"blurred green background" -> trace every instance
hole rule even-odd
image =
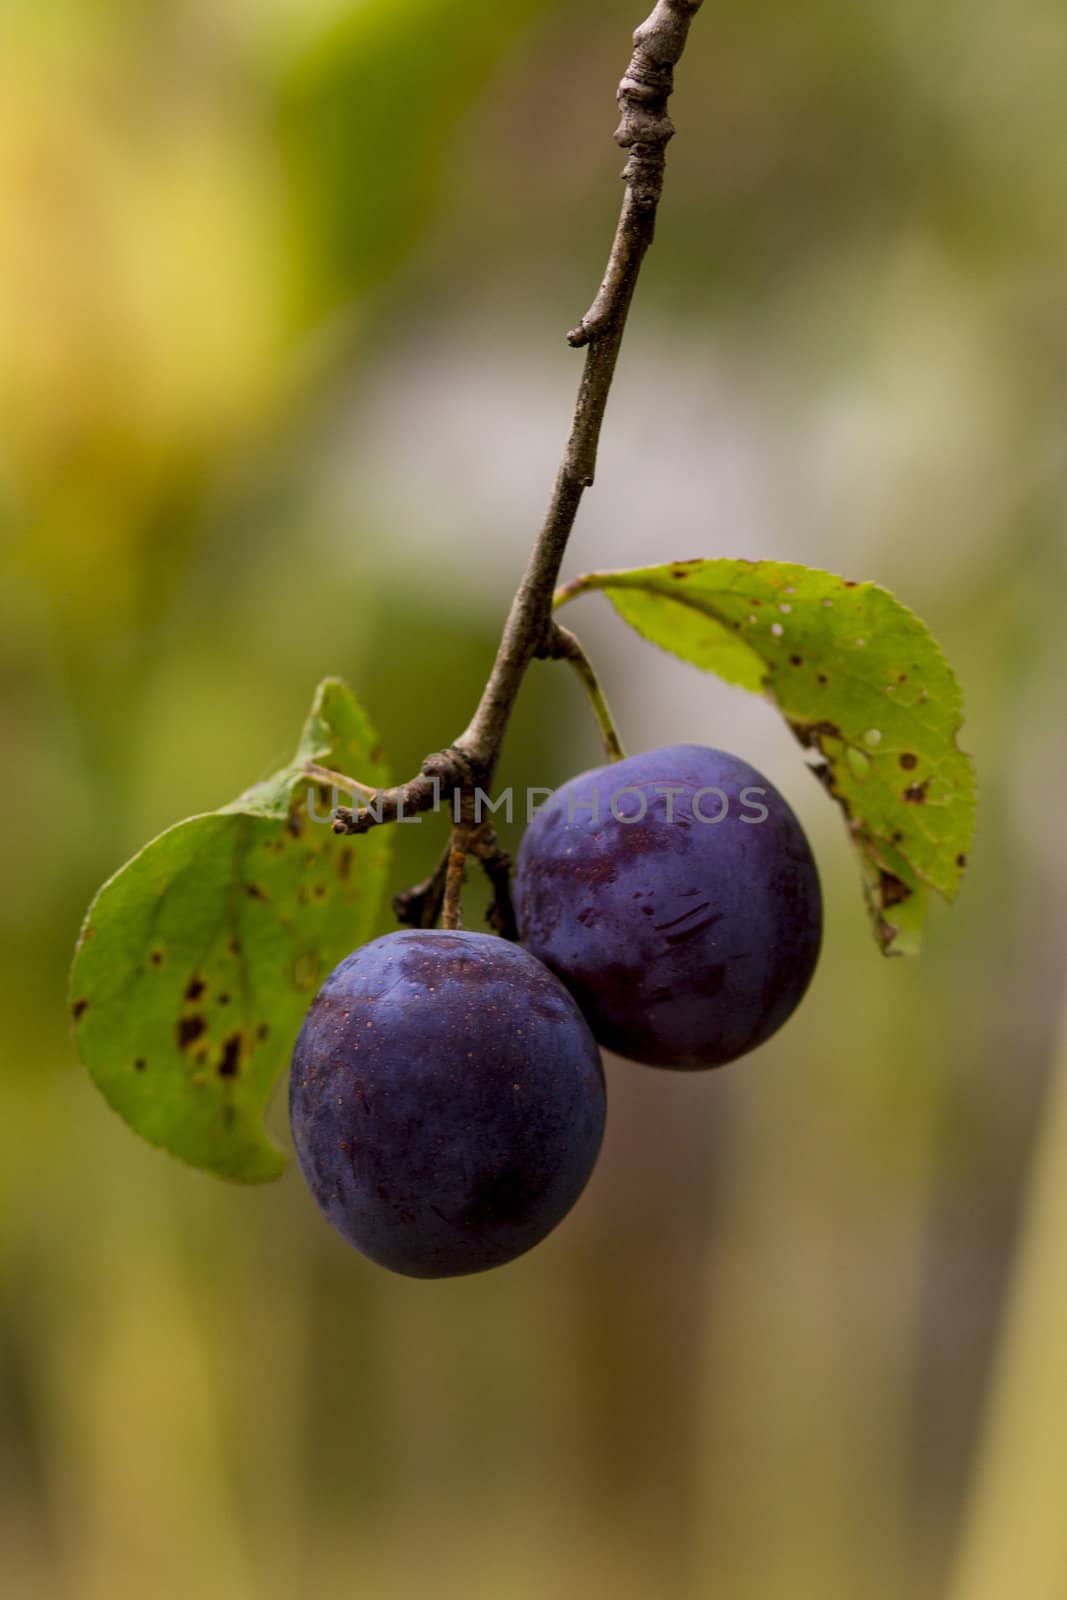
[[[501,1272],[436,1285],[393,1278],[354,1255],[323,1225],[295,1172],[268,1190],[239,1190],[184,1169],[138,1142],[98,1098],[72,1056],[63,983],[79,920],[98,882],[172,820],[221,803],[289,757],[317,679],[340,671],[360,693],[402,774],[466,723],[554,473],[579,369],[563,340],[599,281],[619,200],[612,97],[642,0],[54,0],[4,5],[0,67],[0,738],[6,771],[0,917],[0,1587],[15,1600],[328,1596],[785,1600],[1061,1600],[1067,1592],[1067,1050],[1060,1040],[1066,922],[1067,640],[1062,622],[1067,374],[1067,24],[1060,0],[708,1],[680,71],[668,190],[568,571],[713,554],[784,557],[887,583],[929,622],[962,677],[984,798],[972,870],[956,910],[936,909],[921,963],[884,962],[869,936],[846,835],[771,709],[648,650],[591,597],[569,615],[599,664],[629,749],[686,739],[734,747],[781,785],[811,830],[828,897],[826,954],[807,1002],[785,1032],[740,1068],[688,1079],[612,1061],[605,1156],[578,1210],[538,1252]],[[525,689],[500,781],[549,785],[599,758],[594,726],[564,668],[538,666]],[[441,841],[432,822],[398,836],[397,886],[426,870]]]

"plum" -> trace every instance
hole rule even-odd
[[[391,933],[359,949],[334,970],[312,1003],[293,1052],[289,1111],[299,1163],[308,1186],[327,1219],[354,1248],[381,1265],[413,1277],[434,1278],[475,1272],[508,1262],[541,1241],[567,1214],[585,1187],[599,1153],[605,1121],[605,1088],[599,1050],[567,988],[526,950],[491,935],[462,931],[414,930]]]
[[[656,1066],[699,1070],[728,1063],[767,1040],[789,1018],[810,983],[820,949],[822,916],[818,873],[803,830],[781,794],[751,766],[734,755],[702,746],[680,745],[639,755],[580,775],[562,787],[534,817],[522,841],[514,894],[522,943],[568,985],[601,1045],[625,1057]]]

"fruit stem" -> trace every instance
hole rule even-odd
[[[422,882],[395,895],[392,904],[398,922],[411,928],[422,929],[435,927],[443,907],[448,868],[451,852],[450,842],[431,876]]]
[[[471,835],[468,851],[478,859],[493,890],[493,900],[486,915],[488,923],[498,934],[512,942],[517,942],[519,937],[516,917],[511,892],[511,858],[500,846],[494,831],[488,823],[484,823]]]
[[[446,875],[443,912],[443,926],[449,930],[457,930],[462,926],[461,909],[462,890],[466,874],[466,860],[469,848],[471,829],[468,823],[462,822],[455,825],[452,830]]]

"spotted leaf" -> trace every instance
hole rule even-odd
[[[815,772],[841,808],[862,861],[864,883],[877,937],[886,952],[910,953],[918,949],[927,888],[953,899],[971,846],[976,804],[973,764],[956,744],[963,712],[959,686],[938,645],[922,622],[884,588],[789,563],[716,559],[583,575],[559,592],[557,604],[591,590],[604,590],[621,616],[646,639],[739,687],[764,694],[781,711],[800,742],[812,753]]]
[[[87,915],[70,975],[74,1035],[82,1059],[107,1100],[146,1139],[199,1167],[236,1180],[261,1181],[279,1175],[285,1158],[264,1129],[263,1115],[273,1086],[287,1063],[300,1022],[320,982],[339,960],[371,935],[385,882],[391,829],[374,830],[359,840],[337,838],[328,825],[329,801],[303,775],[304,762],[315,761],[383,787],[389,779],[371,727],[346,685],[331,679],[321,684],[293,763],[218,812],[183,820],[150,843],[100,890]]]

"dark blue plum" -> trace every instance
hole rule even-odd
[[[566,988],[525,949],[484,933],[433,931],[394,932],[356,951],[334,970],[313,1002],[295,1046],[290,1084],[290,1115],[299,1164],[325,1217],[354,1248],[381,1265],[413,1277],[434,1278],[475,1272],[508,1262],[541,1241],[567,1214],[585,1187],[599,1153],[605,1121],[604,1079],[598,1049],[584,1018]]]
[[[787,803],[767,779],[738,757],[701,746],[681,745],[643,754],[580,775],[562,787],[532,821],[519,851],[515,895],[521,938],[526,947],[567,984],[601,1044],[624,1057],[657,1066],[696,1070],[725,1064],[760,1045],[787,1020],[812,979],[821,942],[822,908],[816,867],[804,833]]]

